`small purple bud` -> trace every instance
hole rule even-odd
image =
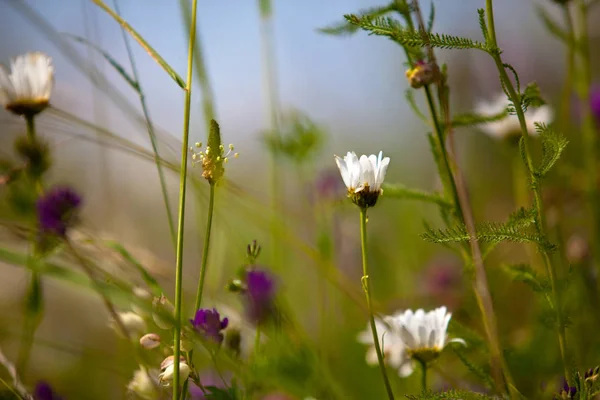
[[[220,344],[224,341],[224,336],[222,332],[228,325],[228,318],[220,319],[220,316],[216,309],[198,309],[195,315],[195,318],[190,320],[191,324],[197,332],[203,335],[208,339],[214,340],[216,343]]]
[[[52,388],[48,383],[44,381],[39,381],[36,385],[33,396],[34,400],[63,400],[63,398],[59,396],[54,392]]]
[[[37,201],[37,210],[39,226],[42,232],[61,236],[65,236],[67,229],[72,222],[81,203],[81,197],[71,189],[67,187],[54,187]]]
[[[253,322],[258,324],[265,321],[269,316],[273,310],[275,291],[275,287],[273,279],[266,271],[255,269],[248,272],[246,276],[246,283],[247,289],[246,293],[248,302],[247,307],[249,317]]]

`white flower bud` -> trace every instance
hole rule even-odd
[[[153,349],[159,346],[160,346],[161,340],[160,336],[157,334],[153,333],[149,333],[141,337],[139,341],[141,346],[146,349]]]
[[[167,366],[159,376],[159,381],[166,386],[170,386],[172,384],[174,373],[174,366],[172,358],[171,363]],[[189,377],[191,370],[187,363],[183,360],[180,360],[179,369],[180,383],[184,384],[182,383]]]

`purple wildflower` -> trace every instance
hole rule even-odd
[[[216,309],[198,309],[195,315],[195,318],[190,320],[191,323],[195,330],[209,339],[213,340],[219,344],[221,344],[224,339],[224,335],[220,332],[228,326],[228,318],[220,319],[220,316]]]
[[[38,200],[37,205],[37,211],[40,230],[46,233],[51,233],[61,236],[65,236],[68,227],[73,220],[75,213],[81,202],[81,197],[71,189],[67,187],[55,187]]]
[[[33,396],[34,400],[63,400],[63,398],[59,396],[54,392],[52,388],[46,381],[41,381],[37,383]]]
[[[600,87],[595,87],[592,91],[590,95],[590,108],[592,113],[595,118],[597,123],[600,124]]]
[[[568,381],[567,383],[566,378],[563,385],[562,396],[564,398],[570,399],[575,397],[578,388],[569,386]]]
[[[275,292],[275,287],[273,279],[266,271],[254,269],[248,272],[246,276],[247,293],[248,301],[247,308],[250,319],[257,324],[265,321],[273,309],[273,303]]]

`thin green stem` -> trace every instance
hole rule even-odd
[[[424,88],[425,90],[427,101],[430,112],[434,125],[435,130],[443,160],[451,187],[452,195],[454,200],[456,212],[458,213],[458,218],[460,221],[464,221],[464,219],[459,197],[456,183],[449,160],[445,142],[444,134],[440,125],[437,112],[432,94],[429,86],[427,84]]]
[[[206,230],[204,240],[204,244],[201,268],[194,311],[198,310],[200,308],[202,299],[208,259],[209,253],[210,241],[214,206],[215,188],[215,184],[211,182],[210,186],[209,201],[207,213],[207,217]]]
[[[366,298],[369,315],[370,324],[377,356],[387,394],[390,400],[394,400],[393,392],[388,378],[383,356],[380,346],[378,335],[376,327],[372,305],[370,288],[368,270],[367,243],[367,232],[366,228],[367,218],[367,208],[360,208],[360,224],[363,272],[362,283]]]
[[[176,238],[174,222],[163,169],[161,163],[155,131],[149,112],[142,87],[136,63],[133,54],[128,34],[125,29],[121,25],[121,31],[126,50],[130,63],[134,80],[137,85],[137,89],[144,117],[146,121],[147,129],[153,152],[160,183],[163,200],[165,206],[171,239],[174,247],[176,244]],[[118,0],[114,0],[115,12],[120,16],[120,12]]]
[[[504,67],[500,54],[492,54],[495,63],[500,75],[501,80],[509,94],[510,99],[515,105],[515,109],[518,117],[521,130],[523,147],[527,169],[529,173],[529,179],[531,183],[536,183],[533,185],[534,199],[534,206],[537,212],[535,227],[539,235],[546,236],[547,228],[541,190],[541,186],[534,174],[534,165],[532,159],[530,147],[530,138],[523,109],[520,107],[521,101],[521,96],[516,91]],[[557,288],[557,275],[555,266],[548,251],[542,249],[543,258],[547,274],[550,280],[554,299],[554,307],[557,317],[559,344],[565,375],[568,380],[569,374],[569,368],[565,327],[561,303],[560,294]],[[486,0],[486,7],[489,43],[493,47],[497,47],[496,36],[494,28],[493,0]]]
[[[188,151],[191,101],[193,74],[193,57],[196,34],[197,0],[193,0],[191,18],[191,23],[188,48],[187,63],[187,72],[185,93],[184,116],[184,122],[182,138],[179,199],[177,236],[176,257],[175,309],[174,344],[174,357],[173,400],[178,400],[178,395],[181,384],[180,377],[181,333],[182,303],[183,257],[184,233],[185,209],[188,157]]]
[[[428,367],[426,362],[420,359],[416,359],[421,366],[422,371],[421,380],[422,391],[424,392],[427,391],[427,377]]]
[[[274,42],[272,17],[273,13],[271,0],[257,0],[260,12],[260,30],[262,49],[264,83],[266,95],[266,105],[269,115],[269,134],[279,138],[280,136],[280,116],[277,73],[276,62],[274,51]],[[281,252],[279,246],[276,244],[280,228],[280,215],[282,210],[281,203],[281,185],[279,160],[279,156],[276,152],[271,152],[271,177],[270,181],[271,197],[271,212],[272,212],[270,224],[272,259],[272,264],[274,268],[280,268],[281,260]]]
[[[27,369],[33,344],[35,337],[35,333],[43,317],[43,301],[41,276],[36,272],[32,270],[30,285],[26,300],[28,305],[23,324],[23,339],[20,346],[17,364],[17,371],[24,376]],[[27,137],[31,143],[36,143],[35,120],[35,114],[26,114],[25,116],[27,131]],[[40,180],[36,175],[33,179],[33,184],[38,195],[43,194],[43,188]],[[31,301],[41,302],[33,307],[37,310],[34,310],[29,305]],[[30,257],[33,257],[34,247],[33,242],[34,238],[32,238],[31,251]]]

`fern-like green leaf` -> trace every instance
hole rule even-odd
[[[489,39],[488,34],[488,30],[486,21],[485,16],[485,9],[481,8],[477,10],[478,14],[478,17],[480,26],[484,40],[485,43],[487,43]]]
[[[507,110],[503,110],[503,111],[497,114],[491,115],[483,115],[475,113],[469,113],[459,114],[455,115],[452,121],[452,127],[460,127],[478,125],[480,124],[496,122],[508,117],[508,113]]]
[[[516,71],[516,70],[512,65],[507,63],[503,63],[503,67],[506,69],[510,70],[514,77],[517,91],[519,94],[521,90],[520,81],[518,74]]]
[[[352,15],[345,15],[346,20],[350,23],[359,27],[373,35],[385,36],[405,47],[411,47],[422,48],[430,46],[437,48],[448,49],[478,49],[490,53],[497,52],[497,49],[492,49],[485,44],[471,39],[451,35],[434,33],[422,32],[403,28],[400,23],[392,18],[386,17],[372,18],[359,16],[350,14]]]
[[[522,228],[500,223],[486,222],[476,226],[475,240],[484,243],[499,243],[505,241],[520,243],[531,242],[536,244],[545,250],[550,251],[555,249],[555,245],[548,242],[546,238],[535,233],[526,232]],[[430,230],[420,235],[424,240],[435,243],[468,242],[473,238],[468,234],[465,225],[451,227],[453,228]]]
[[[430,12],[427,25],[427,32],[430,33],[432,32],[434,22],[435,18],[435,6],[433,2],[431,2]]]
[[[429,391],[416,395],[406,395],[406,398],[412,400],[493,400],[496,398],[483,394],[469,391],[465,390],[453,390],[455,389],[444,392],[440,392],[436,393]]]
[[[412,189],[400,184],[390,185],[392,184],[384,184],[383,188],[385,196],[399,199],[416,200],[437,204],[441,207],[449,208],[453,208],[453,204],[446,200],[444,197],[437,193],[430,193],[416,189]]]
[[[534,172],[536,178],[541,179],[547,174],[558,160],[568,143],[565,137],[555,132],[545,124],[537,123],[536,121],[535,125],[540,137],[542,145],[542,160],[539,167]]]
[[[510,276],[512,280],[519,282],[525,283],[530,287],[536,292],[541,293],[548,293],[551,289],[549,282],[544,278],[539,276],[529,265],[525,264],[518,264],[516,265],[507,265],[503,267],[504,271]]]
[[[537,210],[534,208],[525,209],[523,206],[516,211],[511,214],[508,219],[507,225],[517,228],[524,228],[532,225],[535,223],[535,219],[537,215]]]
[[[330,35],[340,36],[353,34],[359,30],[359,26],[352,24],[347,21],[340,21],[342,22],[335,23],[329,26],[323,28],[319,28],[318,32]],[[376,17],[380,17],[396,9],[395,1],[390,4],[385,6],[374,7],[362,10],[358,14],[362,17],[368,17],[372,18]]]
[[[493,389],[494,385],[493,379],[489,372],[482,367],[471,362],[462,351],[457,348],[453,348],[452,351],[467,369],[481,381],[488,389]]]

